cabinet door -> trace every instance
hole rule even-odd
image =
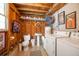
[[[42,35],[45,35],[45,22],[41,22],[41,31]]]
[[[31,21],[26,21],[26,33],[31,35],[31,29],[32,31],[31,26]]]
[[[35,21],[32,21],[31,24],[31,28],[32,26],[31,31],[32,29],[31,35],[32,33],[32,37],[33,39],[36,31],[35,22]]]
[[[44,32],[45,28],[45,22],[41,21],[37,21],[39,22],[36,22],[36,32],[42,33],[43,36],[44,34],[45,30]]]
[[[41,33],[41,23],[40,22],[36,22],[36,26],[35,24],[36,29],[36,33]]]

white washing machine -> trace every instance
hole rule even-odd
[[[73,39],[73,38],[71,39],[64,38],[64,39],[61,38],[61,39],[57,39],[57,56],[79,56],[79,43],[78,43],[79,40],[77,42],[76,39]],[[73,40],[72,39],[73,39]]]
[[[51,36],[49,37],[45,37],[44,41],[43,42],[44,48],[46,51],[49,57],[50,56],[55,56],[55,38]]]
[[[55,56],[55,37],[53,37],[53,35],[51,33],[51,28],[52,27],[48,26],[46,27],[45,28],[45,40],[43,41],[44,43],[43,42],[44,46],[44,47],[49,57],[50,56]]]

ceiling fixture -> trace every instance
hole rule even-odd
[[[21,16],[20,19],[29,20],[43,20],[44,21],[46,19],[39,17],[40,18],[35,17],[25,16]]]

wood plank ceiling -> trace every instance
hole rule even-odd
[[[42,16],[42,17],[46,15],[50,15],[55,12],[66,4],[62,3],[14,3],[15,7],[17,8],[21,15],[25,15],[34,16]]]

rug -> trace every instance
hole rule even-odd
[[[42,54],[40,50],[35,50],[37,51],[31,51],[30,57],[31,56],[42,56]]]

